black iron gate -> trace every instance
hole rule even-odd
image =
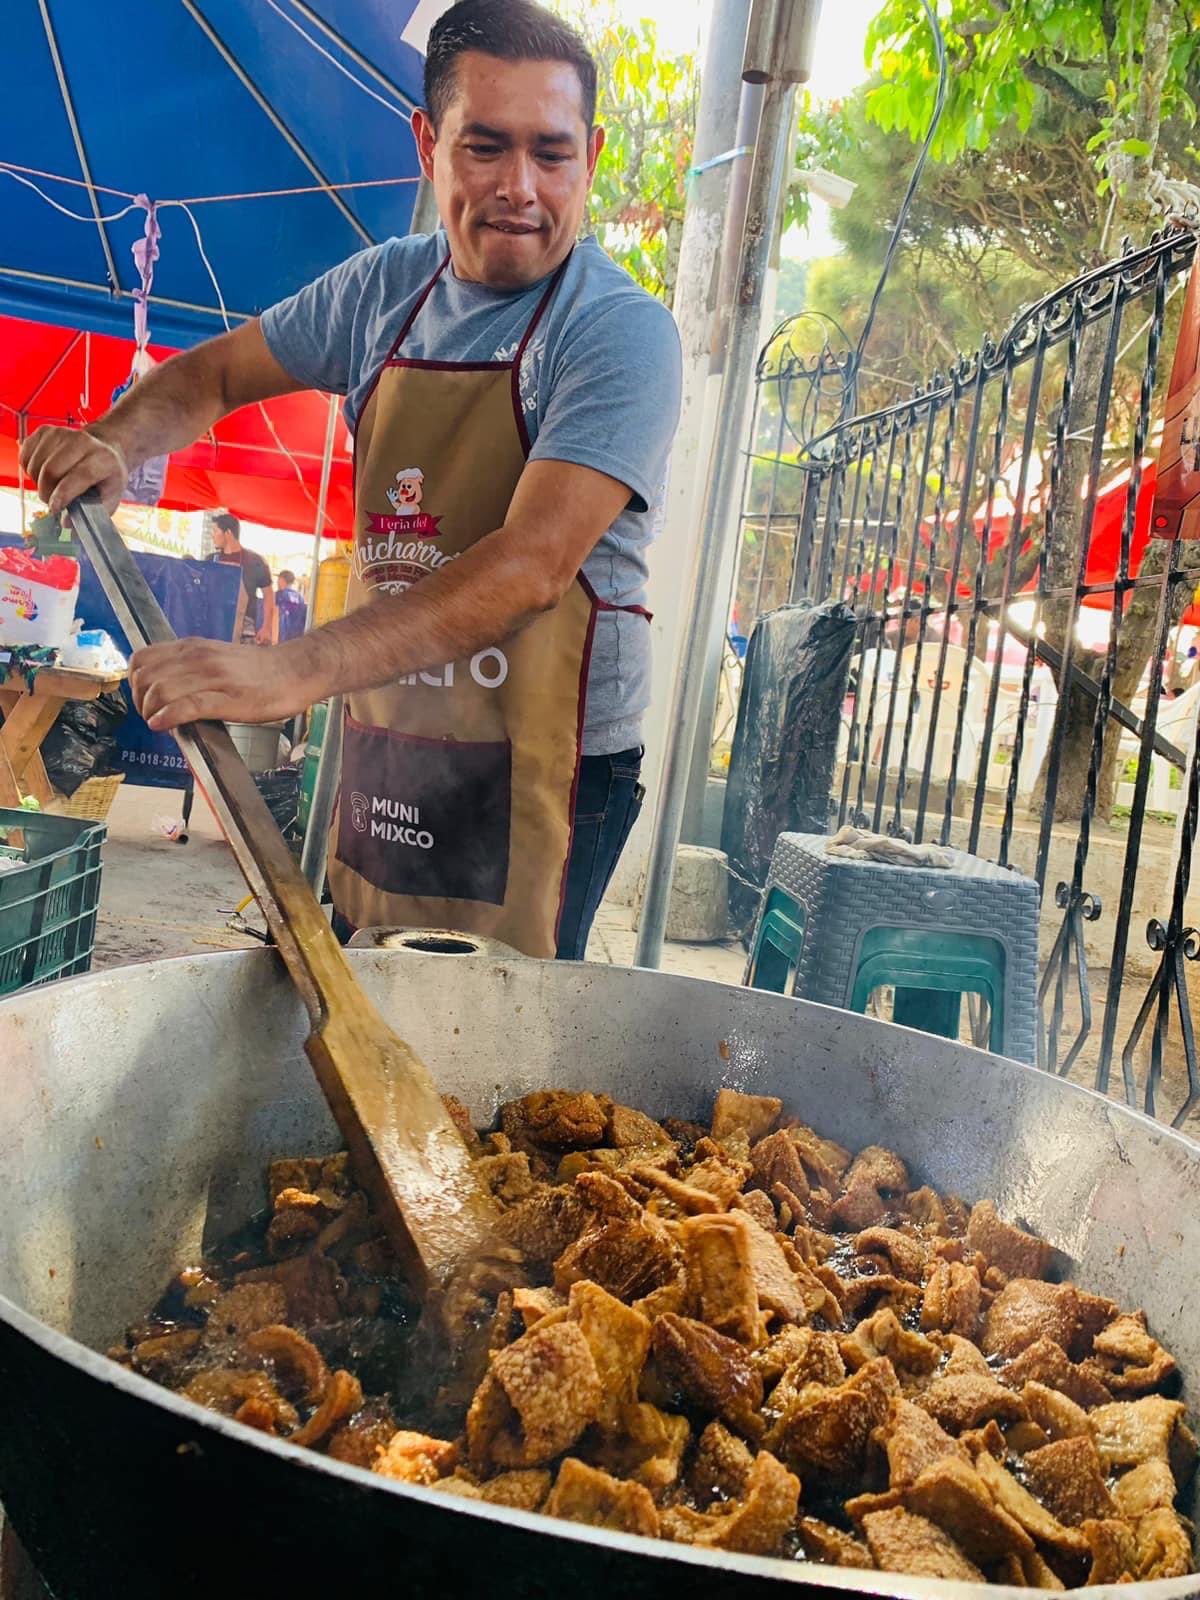
[[[1154,461],[1170,346],[1197,240],[1194,231],[1170,230],[1041,300],[1003,334],[885,411],[841,420],[813,439],[812,411],[844,374],[835,359],[797,354],[786,324],[761,358],[735,610],[738,631],[786,599],[843,597],[858,615],[856,656],[829,819],[960,846],[1031,873],[1043,890],[1040,1064],[1109,1089],[1112,1080],[1130,1102],[1183,1123],[1200,1101],[1186,965],[1200,956],[1200,935],[1187,924],[1187,894],[1200,788],[1195,742],[1200,686],[1184,612],[1200,577],[1200,547],[1148,537]]]

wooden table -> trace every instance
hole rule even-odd
[[[123,675],[46,666],[37,671],[30,690],[22,671],[11,668],[0,686],[0,808],[17,808],[23,795],[34,797],[44,808],[55,797],[39,749],[65,702],[72,700],[92,701],[120,686]]]

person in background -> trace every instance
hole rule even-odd
[[[240,520],[231,512],[220,512],[213,519],[212,537],[215,548],[211,560],[224,564],[241,566],[242,579],[232,636],[233,643],[266,645],[274,641],[276,602],[272,587],[270,571],[264,557],[240,544]],[[262,601],[262,617],[260,623],[258,609],[260,594]]]
[[[277,624],[275,642],[283,643],[304,633],[307,611],[307,603],[296,587],[295,573],[283,568],[278,574],[275,601]]]

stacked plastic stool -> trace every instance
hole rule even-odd
[[[873,992],[885,986],[895,989],[893,1021],[945,1037],[958,1038],[963,995],[981,996],[988,1002],[991,1050],[1028,1063],[1036,1061],[1038,892],[1036,881],[960,850],[947,850],[949,869],[916,867],[827,855],[825,836],[785,833],[776,842],[744,981],[748,985],[864,1013]]]

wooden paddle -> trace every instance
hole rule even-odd
[[[385,1023],[355,979],[342,950],[223,723],[199,722],[174,729],[176,740],[225,833],[238,864],[263,911],[283,961],[309,1013],[311,1029],[305,1048],[347,1147],[357,1176],[400,1254],[415,1288],[426,1298],[460,1305],[463,1275],[477,1264],[505,1255],[494,1239],[495,1207],[422,1061]],[[70,505],[71,521],[133,648],[177,638],[98,497],[90,493]]]

